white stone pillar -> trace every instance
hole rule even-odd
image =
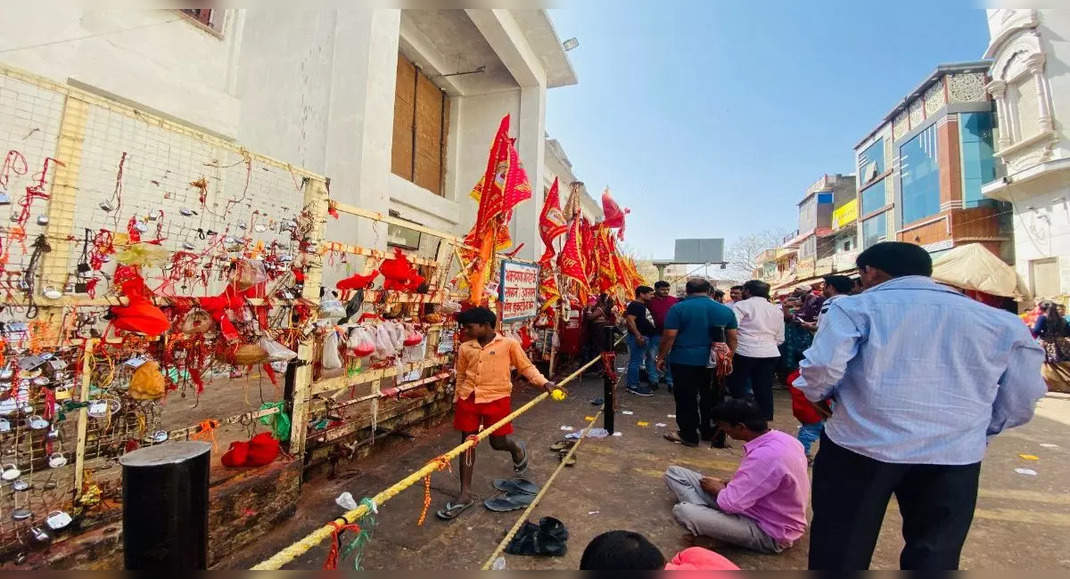
[[[1038,112],[1038,123],[1043,131],[1050,131],[1054,129],[1045,82],[1044,73],[1044,67],[1045,57],[1044,53],[1035,53],[1028,58],[1027,63],[1028,68],[1033,77],[1037,94]]]
[[[393,131],[393,114],[401,11],[397,9],[347,8],[339,10],[334,38],[332,84],[325,151],[327,175],[331,177],[331,194],[334,199],[385,214],[389,211],[388,180],[390,174]],[[339,221],[329,220],[326,233],[329,239],[385,249],[387,225],[345,215]],[[325,272],[325,278],[331,277],[329,272]],[[333,284],[333,278],[324,280]]]
[[[517,127],[517,148],[532,187],[532,199],[518,206],[515,213],[516,225],[516,244],[523,242],[526,246],[520,251],[519,257],[534,259],[541,255],[542,247],[538,231],[538,216],[543,204],[543,186],[545,166],[545,136],[546,132],[545,119],[547,92],[545,85],[540,85],[521,88],[520,111]]]

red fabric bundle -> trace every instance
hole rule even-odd
[[[534,339],[529,330],[528,326],[522,326],[519,331],[518,334],[520,338],[522,349],[526,350],[530,348],[534,343]]]
[[[238,441],[231,443],[229,450],[221,459],[224,465],[230,467],[248,467],[263,466],[271,463],[277,458],[280,452],[279,442],[270,433],[264,432],[256,435],[248,441]]]
[[[170,322],[165,313],[153,304],[150,297],[151,293],[135,267],[131,266],[118,266],[114,278],[120,286],[122,294],[128,299],[128,306],[115,306],[110,309],[111,313],[114,317],[112,324],[116,328],[127,331],[140,333],[153,337],[159,336],[170,328]]]
[[[227,341],[236,341],[239,337],[238,333],[228,316],[228,310],[240,309],[245,301],[233,285],[228,285],[222,294],[212,297],[204,297],[198,298],[200,306],[211,315],[214,320],[219,324],[221,333]]]
[[[370,274],[366,275],[355,274],[347,278],[340,280],[336,285],[337,290],[358,290],[365,289],[370,286],[379,275],[379,270],[373,270]]]
[[[411,274],[408,281],[406,285],[406,290],[410,292],[418,292],[421,285],[425,282],[425,278],[418,273],[414,270]]]
[[[799,377],[799,371],[796,370],[787,377],[787,385],[792,398],[792,404],[793,416],[803,424],[812,424],[820,422],[825,419],[814,407],[812,403],[807,399],[802,391],[792,385],[792,382]]]
[[[279,442],[270,433],[264,432],[256,435],[249,441],[249,446],[248,455],[245,466],[262,466],[271,463],[278,457],[280,450]]]
[[[224,466],[231,467],[238,467],[245,466],[248,459],[248,454],[250,446],[250,442],[240,441],[236,441],[231,443],[228,451],[222,456],[221,461]]]
[[[400,249],[395,248],[395,257],[384,261],[380,266],[379,270],[385,278],[383,290],[412,291],[410,287],[415,278],[420,278],[416,286],[423,282],[423,279],[414,268]]]

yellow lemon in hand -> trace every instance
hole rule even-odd
[[[565,391],[561,389],[554,389],[551,394],[551,398],[555,401],[562,401],[566,399],[567,395]]]

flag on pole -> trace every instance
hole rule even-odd
[[[559,273],[575,281],[578,286],[581,302],[585,301],[586,296],[589,292],[589,288],[584,256],[586,250],[584,242],[580,219],[574,219],[571,225],[562,251],[558,258]]]
[[[607,187],[604,191],[602,197],[602,202],[604,218],[603,224],[607,227],[619,230],[617,235],[619,239],[623,240],[625,227],[625,216],[631,211],[627,209],[621,209],[619,205],[613,200]]]
[[[539,220],[539,228],[540,236],[545,246],[545,252],[538,262],[545,265],[551,263],[556,253],[553,246],[553,241],[568,230],[568,225],[559,205],[558,179],[556,177],[546,196],[544,204]]]
[[[556,276],[548,268],[544,268],[539,289],[542,304],[539,311],[547,311],[552,309],[560,301],[561,295]]]
[[[569,195],[563,208],[563,213],[567,222],[579,217],[582,212],[580,197],[581,190],[583,186],[582,182],[575,181],[569,184],[570,190]]]
[[[507,250],[512,244],[508,227],[514,206],[532,197],[532,189],[513,142],[508,135],[510,116],[504,115],[490,149],[486,170],[470,195],[479,202],[476,221],[464,240],[469,249],[465,251],[472,263],[467,277],[470,290],[470,303],[481,306],[487,299],[483,294],[484,287],[491,274],[495,251]]]

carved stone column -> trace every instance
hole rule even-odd
[[[1011,145],[1011,126],[1010,111],[1005,99],[1006,87],[1006,82],[999,80],[992,80],[985,88],[992,96],[996,103],[997,113],[1001,127],[1000,126],[998,141],[998,150],[1003,150]]]
[[[1050,131],[1054,129],[1053,121],[1050,108],[1049,96],[1046,88],[1046,84],[1044,76],[1044,67],[1045,57],[1044,53],[1036,53],[1029,56],[1026,62],[1028,69],[1033,76],[1037,93],[1038,111],[1038,122],[1042,131]]]

